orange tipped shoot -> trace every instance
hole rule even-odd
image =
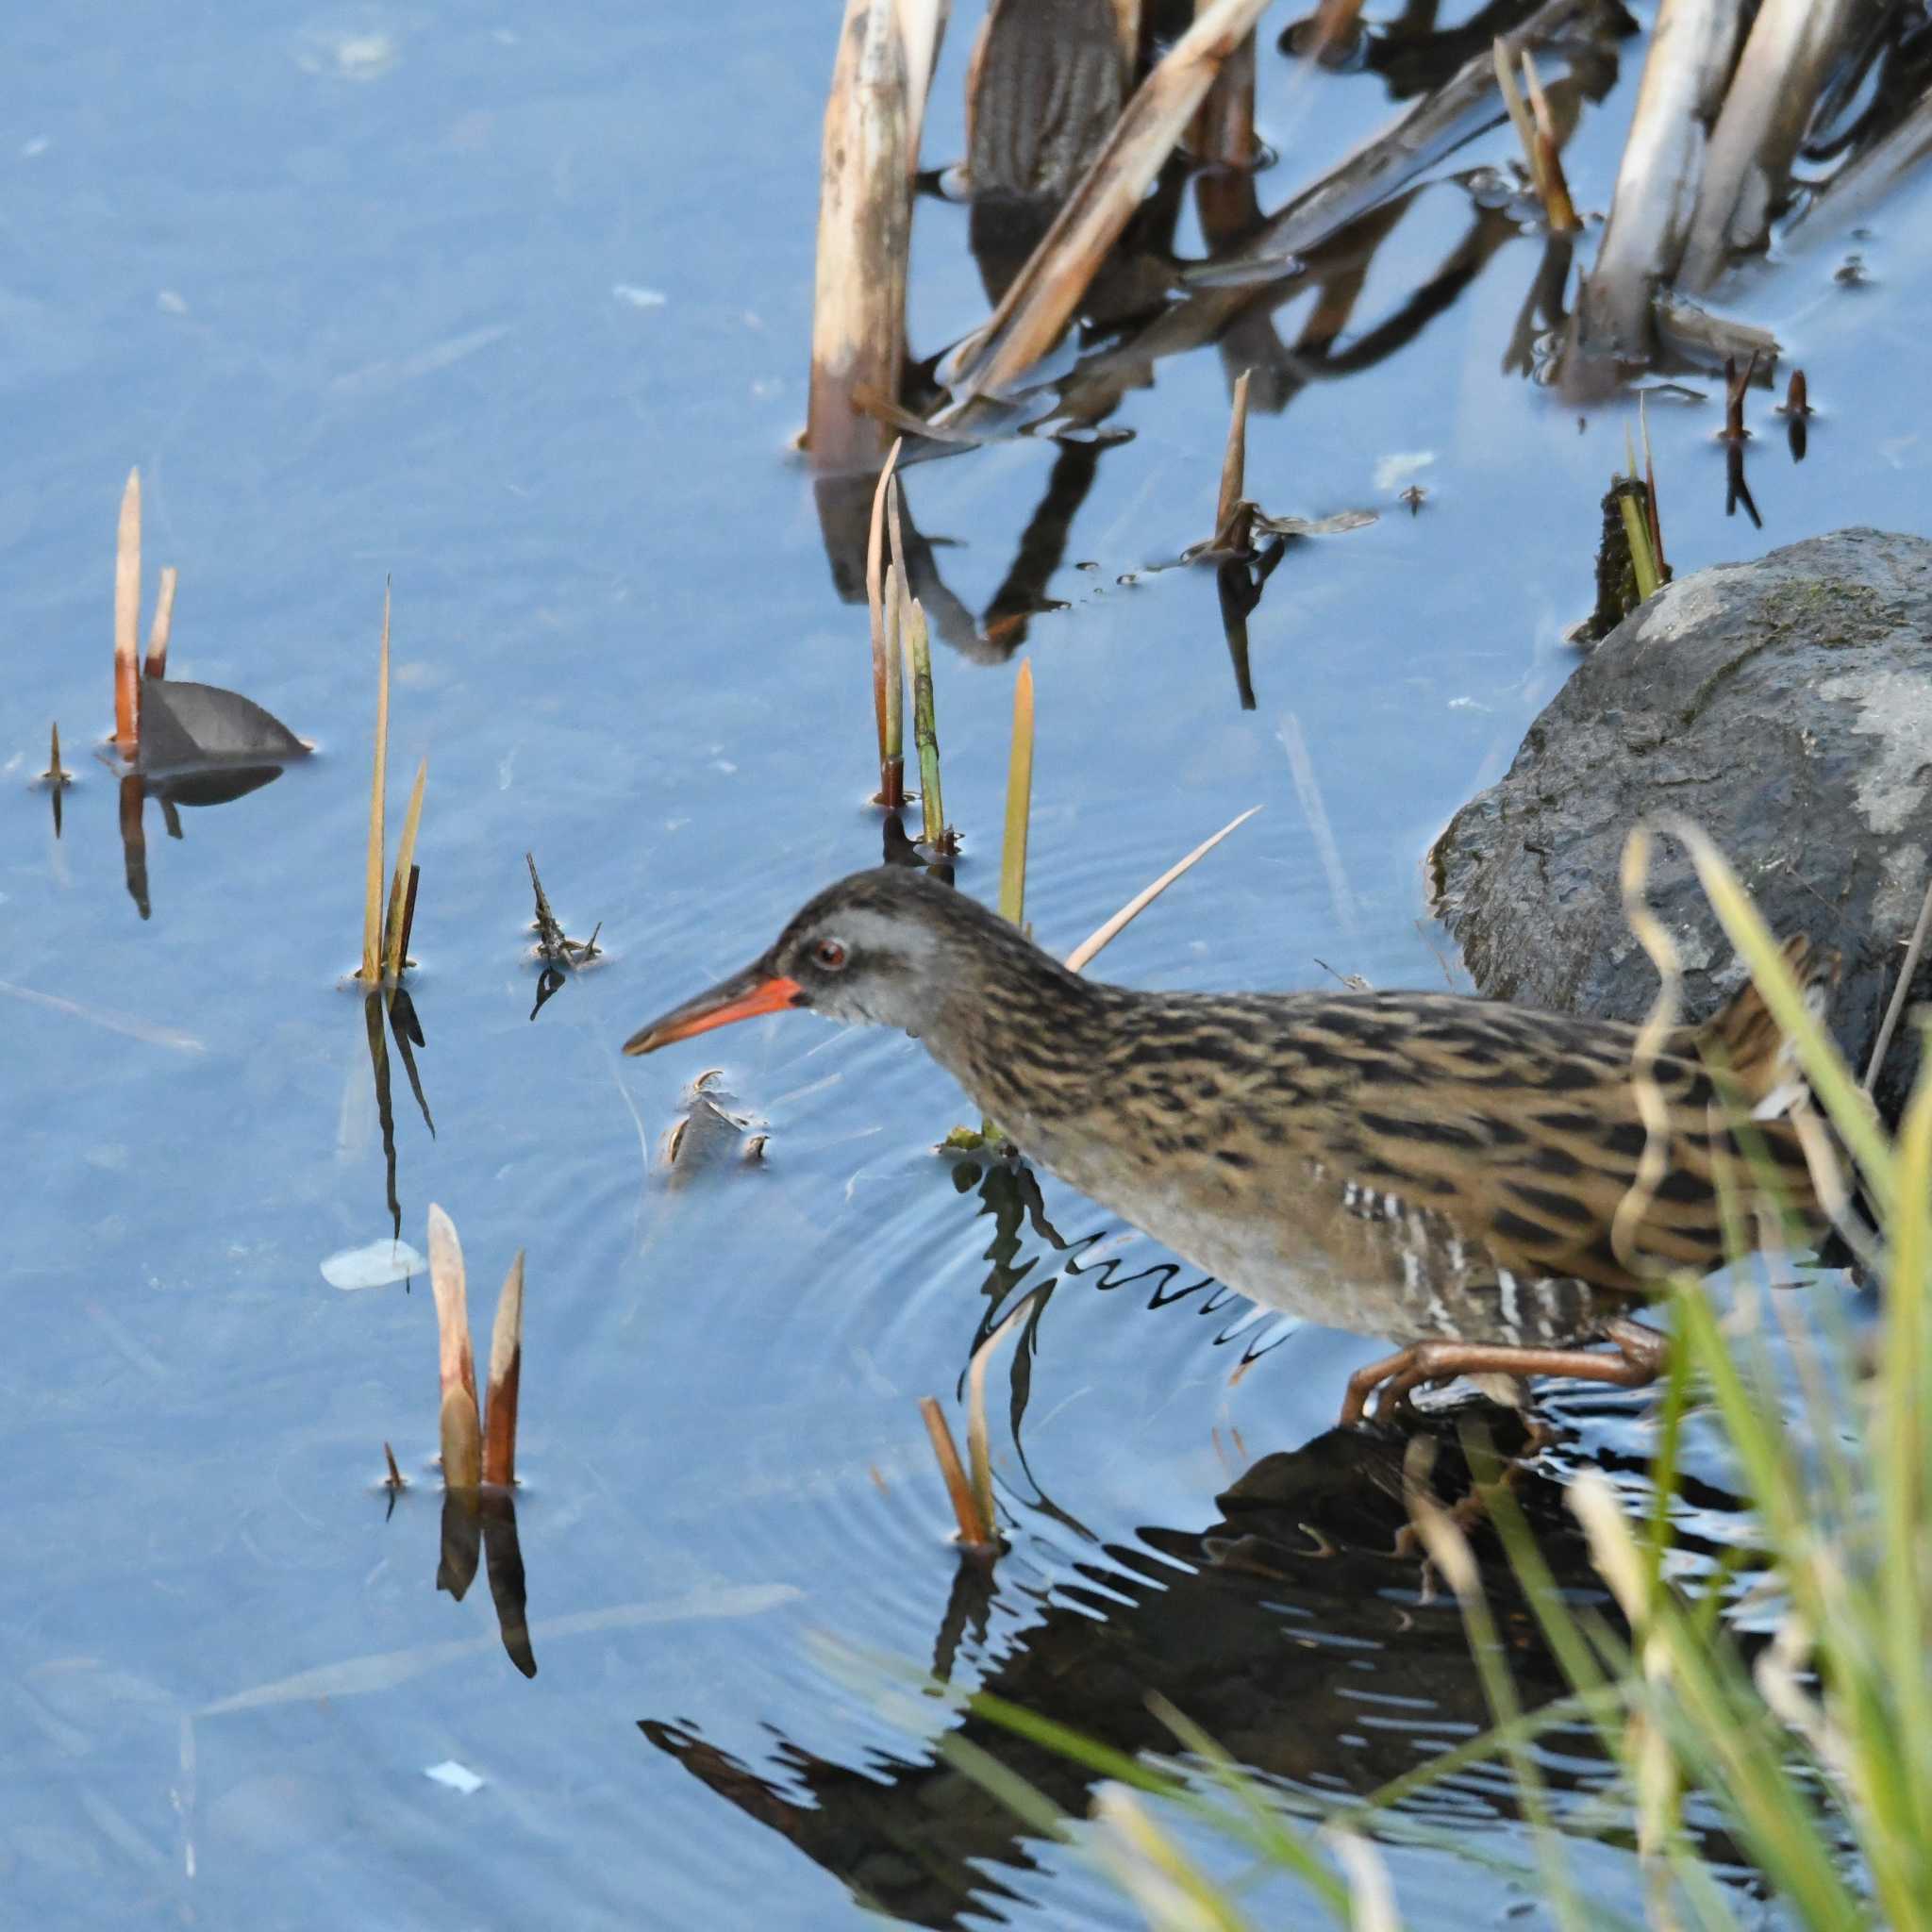
[[[464,1265],[458,1233],[446,1212],[434,1204],[428,1209],[428,1253],[433,1294],[438,1322],[441,1400],[439,1428],[445,1486],[452,1491],[475,1491],[482,1481],[481,1429],[468,1317]]]
[[[117,540],[114,610],[115,744],[125,758],[132,759],[139,750],[139,688],[138,632],[141,576],[141,490],[139,469],[130,470],[120,508]]]

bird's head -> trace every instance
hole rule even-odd
[[[993,944],[1026,945],[1010,925],[954,889],[909,868],[888,867],[854,874],[821,891],[794,916],[774,945],[752,965],[678,1006],[634,1034],[625,1044],[625,1055],[641,1055],[712,1028],[788,1008],[804,1007],[842,1022],[882,1024],[920,1035],[939,1018],[963,974],[970,977],[974,933],[991,934]]]

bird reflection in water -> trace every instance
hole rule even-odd
[[[1570,1690],[1476,1496],[1466,1443],[1508,1459],[1529,1445],[1521,1412],[1479,1402],[1422,1421],[1423,1462],[1394,1432],[1333,1428],[1296,1450],[1264,1456],[1218,1498],[1207,1528],[1144,1527],[1132,1544],[1107,1543],[1041,1491],[1026,1461],[1023,1432],[1041,1312],[1062,1280],[1144,1292],[1150,1309],[1187,1300],[1202,1310],[1224,1307],[1219,1284],[1173,1261],[1124,1271],[1118,1254],[1093,1255],[1106,1231],[1069,1241],[1053,1224],[1035,1174],[1024,1163],[959,1161],[953,1181],[991,1225],[973,1352],[1029,1290],[1037,1295],[1030,1321],[1008,1354],[1011,1453],[1005,1496],[1018,1518],[1051,1517],[1092,1548],[1045,1592],[1022,1566],[959,1559],[934,1637],[930,1673],[942,1683],[978,1674],[979,1689],[1123,1753],[1174,1754],[1174,1739],[1148,1708],[1157,1691],[1259,1774],[1321,1806],[1374,1791],[1493,1723],[1457,1605],[1416,1550],[1405,1481],[1417,1479],[1465,1524],[1524,1711],[1538,1710]],[[781,1738],[769,1767],[754,1767],[709,1743],[695,1720],[642,1718],[639,1729],[695,1776],[842,1881],[864,1905],[915,1924],[946,1928],[1021,1895],[989,1872],[1031,1870],[1027,1826],[940,1750],[846,1765]],[[1560,1440],[1549,1456],[1506,1465],[1510,1492],[1559,1591],[1622,1627],[1552,1473],[1576,1447]],[[1073,1817],[1086,1812],[1097,1774],[966,1708],[949,1734],[987,1753]],[[1453,1806],[1456,1826],[1511,1826],[1519,1814],[1480,1768],[1410,1802],[1410,1815]],[[1588,1795],[1607,1771],[1586,1727],[1565,1730],[1561,1760],[1543,1767],[1554,1797]],[[1036,1617],[997,1658],[985,1650],[994,1608]],[[1684,1493],[1710,1522],[1744,1514],[1739,1498],[1690,1484]]]
[[[1134,1544],[1103,1546],[1045,1594],[999,1572],[980,1588],[1035,1599],[1039,1614],[1001,1657],[984,1658],[983,1690],[1122,1753],[1174,1755],[1174,1738],[1148,1708],[1157,1691],[1264,1779],[1321,1807],[1375,1791],[1493,1723],[1457,1603],[1414,1549],[1405,1491],[1405,1444],[1390,1434],[1334,1428],[1295,1451],[1266,1456],[1218,1499],[1208,1528],[1143,1527]],[[642,1735],[741,1809],[781,1834],[874,1908],[922,1925],[948,1927],[1023,1894],[993,1873],[1031,1870],[1027,1826],[940,1749],[845,1765],[781,1739],[770,1766],[759,1770],[709,1744],[694,1723],[643,1718]],[[1429,1425],[1436,1457],[1426,1486],[1465,1522],[1523,1708],[1534,1712],[1569,1690],[1493,1530],[1473,1502],[1471,1468],[1452,1421]],[[1557,1484],[1537,1467],[1515,1466],[1510,1489],[1560,1591],[1618,1624]],[[965,1707],[947,1738],[975,1746],[1076,1818],[1087,1810],[1098,1774]],[[1495,1778],[1480,1767],[1405,1804],[1408,1817],[1452,1814],[1457,1829],[1507,1828],[1519,1815]],[[1560,1819],[1566,1795],[1584,1801],[1607,1772],[1587,1726],[1571,1727],[1542,1771]],[[1506,1450],[1524,1441],[1514,1410],[1463,1407]],[[941,1637],[941,1671],[951,1669],[954,1635]]]

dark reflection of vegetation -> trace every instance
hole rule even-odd
[[[538,1673],[527,1624],[525,1579],[517,1529],[514,1494],[509,1490],[487,1487],[479,1491],[446,1491],[441,1503],[440,1557],[435,1587],[460,1601],[475,1577],[480,1556],[484,1560],[505,1649],[523,1675],[532,1678]]]
[[[151,797],[158,803],[169,838],[180,841],[184,836],[179,808],[199,808],[228,803],[259,790],[283,774],[280,764],[226,764],[152,774],[142,771],[125,772],[119,784],[119,827],[123,844],[126,888],[144,922],[151,914],[144,815],[145,801]],[[54,789],[57,837],[59,829],[59,787]]]
[[[400,1239],[401,1212],[397,1186],[397,1158],[388,1048],[384,1033],[384,1010],[387,1007],[389,1030],[413,1096],[433,1139],[436,1133],[414,1058],[414,1048],[427,1045],[411,996],[400,985],[388,992],[377,987],[363,995],[365,1029],[385,1158],[386,1199],[394,1238]]]
[[[1137,1542],[1074,1566],[1005,1657],[985,1662],[985,1690],[1122,1752],[1173,1754],[1173,1738],[1147,1707],[1156,1690],[1263,1776],[1322,1806],[1375,1790],[1492,1722],[1457,1605],[1414,1550],[1404,1492],[1406,1441],[1392,1433],[1332,1430],[1296,1451],[1265,1457],[1217,1500],[1218,1518],[1206,1529],[1145,1528]],[[782,1740],[768,1776],[711,1746],[692,1724],[643,1720],[642,1733],[703,1781],[842,1880],[865,1905],[920,1924],[949,1927],[1014,1895],[984,1868],[1027,1869],[1024,1826],[945,1755],[844,1766]],[[1446,1425],[1429,1434],[1437,1454],[1428,1485],[1468,1525],[1522,1705],[1534,1711],[1569,1691],[1501,1547],[1473,1501],[1468,1463]],[[1560,1591],[1618,1624],[1557,1484],[1519,1466],[1511,1487]],[[1096,1776],[1091,1771],[970,1711],[951,1734],[980,1748],[1074,1816],[1085,1811]],[[1470,1826],[1515,1818],[1506,1786],[1478,1769],[1411,1803],[1407,1814]],[[1593,1732],[1567,1725],[1542,1769],[1553,1792],[1585,1796],[1607,1774]],[[979,1578],[949,1607],[938,1661],[949,1673],[955,1648],[987,1626],[986,1572],[965,1564]],[[1483,1411],[1499,1447],[1523,1441],[1513,1411]],[[1707,1839],[1706,1855],[1730,1861],[1733,1847]]]

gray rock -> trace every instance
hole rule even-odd
[[[1438,906],[1484,993],[1557,1010],[1639,1021],[1655,996],[1657,975],[1624,919],[1618,883],[1620,856],[1629,828],[1648,814],[1681,813],[1710,832],[1781,936],[1802,931],[1842,956],[1843,975],[1830,1017],[1854,1069],[1862,1074],[1926,888],[1932,835],[1932,541],[1857,527],[1784,547],[1755,562],[1711,568],[1664,587],[1606,639],[1533,724],[1507,774],[1457,813],[1431,854]],[[1655,851],[1650,895],[1685,959],[1687,1010],[1710,1011],[1744,976],[1680,846],[1666,840]],[[1912,1028],[1900,1025],[1877,1090],[1882,1110],[1895,1118],[1918,1062]],[[1932,997],[1932,958],[1915,974],[1914,999]]]

